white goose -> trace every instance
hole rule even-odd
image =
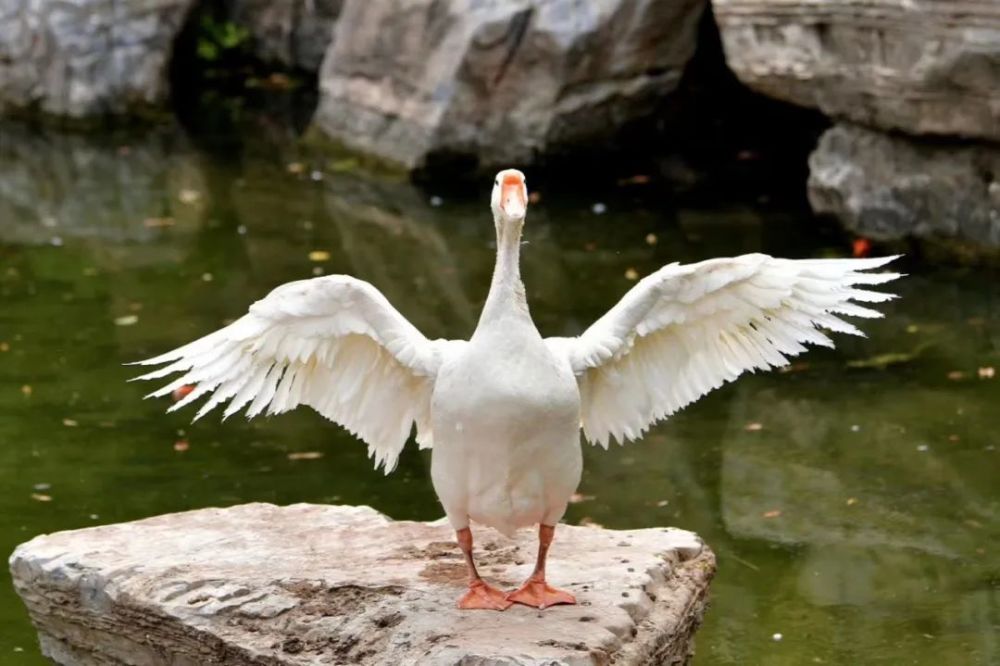
[[[228,401],[225,418],[247,406],[247,416],[282,413],[304,403],[365,441],[376,464],[391,472],[415,423],[419,447],[432,448],[432,481],[469,566],[469,588],[458,606],[502,610],[516,602],[538,607],[575,602],[573,595],[546,585],[545,559],[555,528],[580,480],[582,461],[579,433],[600,446],[637,439],[651,426],[742,373],[785,365],[788,357],[805,351],[804,343],[833,346],[820,329],[862,335],[839,316],[878,317],[882,314],[850,302],[883,303],[894,296],[858,287],[893,281],[898,273],[863,273],[895,258],[788,260],[758,254],[710,260],[690,265],[669,264],[642,280],[613,308],[577,338],[542,338],[530,316],[519,272],[519,253],[528,197],[523,173],[510,169],[497,174],[491,201],[497,235],[497,258],[490,291],[475,332],[469,341],[427,340],[370,283],[336,274],[282,285],[251,306],[248,314],[221,330],[141,364],[169,364],[138,379],[157,379],[179,371],[183,375],[149,396],[164,396],[185,385],[194,387],[171,411],[214,391],[195,418]],[[521,588],[507,595],[484,582],[475,569],[470,519],[506,532],[539,523],[539,550],[535,571]]]

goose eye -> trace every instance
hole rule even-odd
[[[499,181],[497,178],[494,183],[496,185],[494,186],[499,186]]]

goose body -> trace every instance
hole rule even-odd
[[[582,465],[580,437],[606,448],[612,439],[622,443],[638,439],[652,425],[744,372],[780,367],[811,344],[833,346],[822,330],[861,335],[843,316],[880,317],[881,313],[860,304],[886,302],[894,296],[868,288],[898,278],[896,273],[870,272],[895,258],[787,260],[760,254],[665,266],[637,283],[612,309],[576,338],[542,338],[531,318],[519,272],[519,254],[528,198],[523,174],[510,168],[497,174],[491,201],[497,235],[497,256],[490,291],[471,340],[428,340],[370,284],[341,274],[284,284],[250,307],[249,313],[227,327],[141,364],[164,366],[138,378],[156,379],[180,372],[180,377],[146,397],[163,396],[185,385],[194,388],[169,409],[175,410],[209,394],[196,419],[226,402],[225,418],[245,408],[248,417],[280,413],[306,404],[364,440],[377,466],[391,472],[415,425],[418,446],[432,448],[432,481],[469,567],[469,591],[458,601],[461,607],[503,610],[514,602],[540,607],[575,602],[573,595],[547,585],[544,565],[555,528],[580,480]],[[539,552],[535,570],[522,587],[508,595],[486,584],[475,569],[470,520],[510,533],[520,527],[539,524]]]
[[[543,523],[553,525],[560,520],[579,481],[583,465],[579,438],[580,400],[576,380],[567,361],[556,356],[544,343],[530,318],[506,304],[495,319],[484,319],[465,348],[441,367],[432,398],[432,427],[435,434],[431,472],[435,490],[452,525],[459,529],[467,527],[469,519],[510,534],[517,528]]]

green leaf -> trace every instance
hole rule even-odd
[[[218,47],[212,42],[204,38],[199,38],[197,45],[197,57],[205,61],[212,62],[218,59],[219,53]]]

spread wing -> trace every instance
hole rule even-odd
[[[788,364],[787,358],[807,350],[804,343],[833,347],[832,341],[818,329],[864,335],[840,316],[881,317],[879,312],[854,303],[883,303],[895,295],[865,289],[900,277],[895,273],[865,273],[897,258],[788,260],[755,253],[733,258],[715,259],[689,265],[670,264],[640,281],[612,309],[577,338],[548,338],[550,349],[568,359],[579,382],[582,404],[582,428],[587,439],[606,448],[611,437],[621,443],[638,438],[654,424],[746,371],[764,370]]]
[[[195,420],[227,401],[224,419],[246,407],[247,418],[263,413],[279,414],[300,405],[309,405],[325,417],[340,424],[367,443],[369,455],[388,472],[392,470],[415,422],[421,449],[431,446],[430,399],[434,380],[443,357],[465,342],[427,339],[390,304],[383,294],[369,283],[346,276],[334,275],[284,284],[251,306],[248,313],[228,326],[184,346],[138,364],[166,366],[135,379],[156,380],[178,372],[182,375],[146,397],[162,397],[187,384],[194,389],[170,408],[171,412],[211,393]]]

